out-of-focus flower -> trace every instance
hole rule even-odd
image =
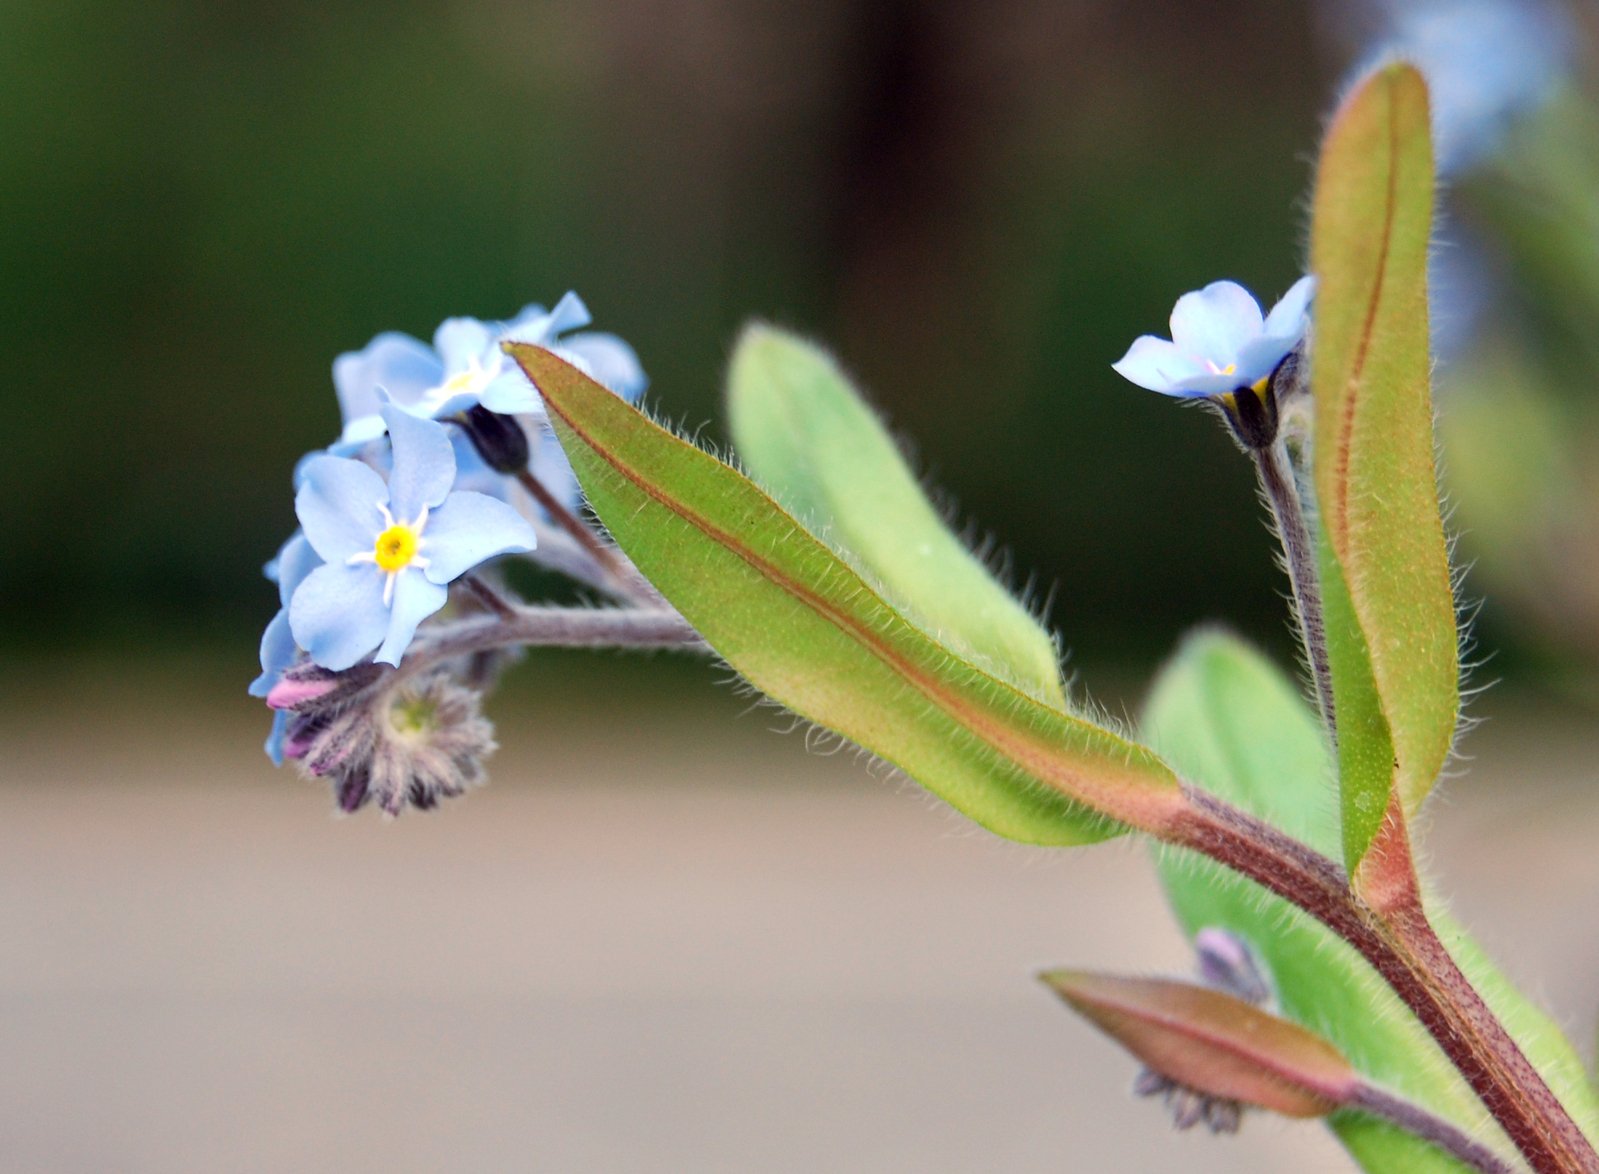
[[[1518,118],[1541,107],[1565,73],[1573,34],[1563,10],[1541,0],[1381,0],[1378,6],[1385,27],[1365,59],[1366,68],[1376,61],[1399,58],[1415,63],[1428,80],[1433,117],[1436,161],[1440,174],[1451,175],[1470,168],[1498,146],[1507,128]]]
[[[289,600],[289,623],[294,640],[319,666],[336,671],[348,668],[376,649],[376,661],[396,666],[420,623],[445,605],[448,583],[483,561],[504,553],[533,550],[536,540],[532,525],[502,501],[471,491],[453,491],[457,465],[446,428],[389,405],[381,413],[392,442],[392,468],[387,482],[365,462],[333,456],[319,456],[306,465],[295,508],[306,538],[325,564],[310,571]]]
[[[249,687],[250,695],[264,698],[298,657],[298,649],[289,624],[289,601],[302,582],[322,561],[303,534],[297,531],[281,548],[276,557],[263,568],[265,576],[278,584],[280,608],[265,630],[260,647],[261,673]],[[278,713],[264,748],[275,765],[282,765],[286,715]]]
[[[479,406],[499,414],[543,416],[543,404],[535,389],[499,347],[506,340],[544,346],[629,400],[641,394],[647,382],[633,348],[613,334],[587,331],[570,335],[591,322],[588,310],[576,293],[568,293],[549,312],[539,305],[528,305],[508,322],[488,323],[467,316],[448,319],[436,329],[431,347],[415,338],[395,331],[378,335],[361,351],[342,354],[333,363],[333,378],[344,421],[343,432],[331,451],[345,456],[384,433],[380,393],[409,413],[437,420]]]
[[[1179,298],[1170,318],[1171,340],[1148,335],[1139,337],[1113,369],[1138,386],[1167,395],[1188,398],[1220,396],[1267,380],[1304,339],[1308,324],[1308,309],[1314,290],[1314,278],[1301,277],[1265,317],[1251,293],[1232,281],[1219,281]]]

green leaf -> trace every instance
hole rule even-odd
[[[1125,830],[1118,824],[1160,828],[1186,806],[1175,778],[1148,749],[1042,702],[974,665],[911,624],[848,564],[743,475],[656,424],[571,366],[541,348],[513,344],[507,348],[541,392],[559,437],[594,510],[635,564],[735,670],[767,696],[885,759],[976,821],[1008,838],[1043,844],[1084,844]]]
[[[1161,849],[1159,871],[1178,919],[1190,937],[1206,926],[1226,928],[1249,943],[1274,982],[1282,1014],[1332,1041],[1361,1074],[1473,1132],[1489,1128],[1480,1104],[1417,1021],[1352,948],[1312,919],[1250,882],[1194,855]],[[1157,681],[1141,727],[1146,738],[1181,775],[1325,853],[1336,852],[1340,838],[1338,814],[1327,804],[1332,764],[1318,723],[1293,684],[1243,643],[1221,634],[1203,633],[1189,640]],[[1434,914],[1433,921],[1461,967],[1582,1127],[1592,1135],[1599,1124],[1599,1106],[1577,1056],[1553,1022],[1517,992],[1459,927]],[[1364,1114],[1340,1113],[1329,1124],[1366,1170],[1376,1172],[1458,1171],[1465,1168],[1432,1147]],[[1497,1131],[1487,1140],[1505,1153],[1514,1150]]]
[[[757,323],[746,328],[732,356],[727,401],[735,449],[753,478],[827,543],[845,555],[904,615],[948,647],[1059,709],[1067,705],[1060,677],[1058,648],[1049,634],[945,525],[877,417],[827,352],[791,334]]]
[[[1317,174],[1311,249],[1317,287],[1312,372],[1315,407],[1314,481],[1321,527],[1320,559],[1330,599],[1327,632],[1339,719],[1340,781],[1346,815],[1345,860],[1351,871],[1365,853],[1394,788],[1407,814],[1414,812],[1431,789],[1450,752],[1459,709],[1456,617],[1435,476],[1426,273],[1434,194],[1426,83],[1412,67],[1397,63],[1374,72],[1345,100],[1328,133]]]

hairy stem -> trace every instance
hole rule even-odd
[[[1195,850],[1253,880],[1307,912],[1359,951],[1419,1020],[1538,1174],[1599,1174],[1599,1155],[1446,951],[1418,903],[1379,915],[1352,893],[1340,866],[1250,815],[1189,786],[1190,809],[1161,832],[1164,840]]]
[[[601,609],[512,606],[508,614],[491,613],[474,616],[432,630],[417,639],[403,659],[400,667],[382,678],[381,687],[390,688],[406,679],[426,672],[445,662],[476,653],[518,646],[650,649],[661,648],[704,649],[702,637],[674,610],[666,607]]]
[[[525,557],[534,562],[622,602],[651,604],[658,607],[668,606],[651,585],[629,562],[621,567],[621,575],[598,562],[587,546],[576,541],[567,531],[542,520],[534,520],[534,526],[537,538],[537,547]]]
[[[1349,1105],[1386,1120],[1409,1133],[1433,1144],[1466,1165],[1485,1174],[1515,1174],[1515,1167],[1452,1123],[1431,1113],[1424,1108],[1371,1085],[1361,1084]]]
[[[1276,532],[1282,545],[1294,603],[1293,609],[1325,728],[1336,746],[1336,717],[1315,550],[1285,444],[1280,439],[1269,445],[1251,449],[1264,496],[1270,507]]]
[[[517,480],[546,512],[554,523],[569,536],[615,585],[614,593],[636,600],[654,602],[658,599],[651,587],[647,597],[641,588],[642,579],[615,549],[604,544],[595,532],[551,493],[530,469],[524,468],[515,475]]]
[[[469,592],[486,610],[504,620],[513,619],[516,614],[517,605],[490,584],[480,574],[469,574],[462,577],[460,582]]]

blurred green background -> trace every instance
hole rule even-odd
[[[1213,422],[1119,381],[1109,368],[1135,334],[1161,331],[1175,295],[1222,276],[1241,280],[1268,303],[1299,274],[1310,163],[1321,117],[1359,42],[1336,4],[1013,1],[982,9],[900,0],[744,5],[708,0],[634,0],[621,4],[446,2],[220,5],[13,1],[0,7],[0,320],[11,366],[0,392],[7,444],[0,472],[0,650],[36,654],[206,644],[250,676],[255,636],[276,603],[258,568],[293,525],[288,476],[294,460],[335,433],[330,360],[387,328],[426,336],[445,315],[500,317],[573,288],[644,357],[658,410],[721,440],[720,377],[732,337],[752,315],[825,339],[871,392],[960,520],[997,539],[1082,664],[1147,669],[1190,624],[1220,618],[1287,655],[1279,582],[1247,469]],[[1478,203],[1518,226],[1547,194],[1524,182]],[[1489,610],[1486,641],[1516,649],[1515,622]]]
[[[825,339],[870,390],[960,516],[994,535],[1024,577],[1053,594],[1052,618],[1080,656],[1152,663],[1189,624],[1219,616],[1286,651],[1277,580],[1247,469],[1214,422],[1123,383],[1109,369],[1136,333],[1161,330],[1177,293],[1227,275],[1270,301],[1298,275],[1310,154],[1340,61],[1317,54],[1308,10],[1278,3],[1006,3],[983,10],[912,2],[746,5],[710,2],[192,5],[13,1],[0,8],[0,271],[7,275],[0,320],[12,364],[2,388],[7,458],[0,466],[0,640],[16,651],[170,648],[168,641],[205,641],[251,676],[256,636],[276,604],[258,569],[293,525],[289,473],[295,459],[335,433],[330,360],[386,328],[427,336],[447,314],[500,317],[573,288],[642,354],[660,411],[722,438],[719,381],[732,338],[747,316],[761,316]]]

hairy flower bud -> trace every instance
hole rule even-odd
[[[301,713],[325,712],[351,704],[384,674],[384,666],[371,663],[363,663],[339,672],[328,670],[308,660],[303,660],[286,669],[266,695],[266,704],[273,709]]]
[[[481,715],[479,694],[440,673],[420,681],[373,693],[343,708],[304,715],[289,733],[289,744],[305,750],[298,755],[304,775],[330,781],[339,809],[352,813],[371,801],[392,817],[408,805],[425,811],[485,780],[484,761],[497,748],[491,723]]]

